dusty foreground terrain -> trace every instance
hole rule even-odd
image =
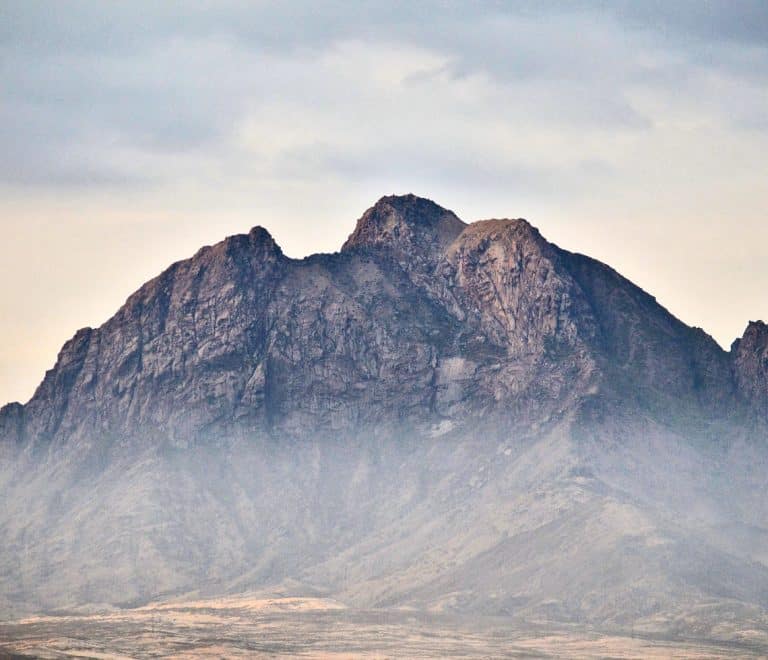
[[[703,658],[764,657],[768,649],[756,640],[733,642],[695,642],[683,639],[666,639],[645,635],[602,634],[596,631],[553,629],[541,624],[526,624],[493,618],[472,620],[402,611],[353,611],[332,600],[317,598],[273,598],[237,597],[158,604],[101,614],[32,617],[13,622],[0,623],[0,658],[69,658],[76,657],[99,658],[282,657],[322,658],[385,657],[431,658],[510,657],[567,658]]]

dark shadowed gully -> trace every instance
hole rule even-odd
[[[415,610],[437,616],[496,617],[605,631],[718,641],[749,649],[768,649],[768,326],[754,321],[726,353],[702,330],[689,327],[608,266],[550,243],[524,219],[493,219],[468,224],[431,201],[411,195],[384,197],[363,215],[340,252],[287,259],[266,230],[259,227],[201,250],[144,285],[101,328],[80,330],[64,347],[30,402],[0,410],[0,615],[11,620],[33,612],[87,612],[174,598],[198,599],[256,592],[329,600],[350,611]]]

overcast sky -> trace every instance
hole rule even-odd
[[[80,326],[102,324],[142,282],[199,247],[259,224],[267,228],[290,257],[338,249],[359,215],[383,194],[411,192],[432,198],[469,221],[490,217],[527,217],[553,243],[604,260],[651,293],[683,321],[703,327],[727,348],[751,319],[768,318],[768,8],[766,1],[699,1],[457,3],[447,2],[47,2],[0,0],[0,402],[28,399],[65,340]]]

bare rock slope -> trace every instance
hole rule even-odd
[[[308,595],[321,593],[364,607],[401,607],[534,617],[732,637],[745,628],[768,632],[768,510],[764,469],[768,455],[768,330],[758,321],[725,353],[705,332],[684,325],[647,294],[603,263],[560,249],[524,220],[489,220],[467,224],[431,201],[409,195],[384,197],[365,213],[340,252],[289,260],[262,227],[202,249],[141,287],[101,328],[80,330],[65,346],[30,402],[0,409],[0,606],[7,617],[25,611],[99,604],[127,604],[194,590],[212,594],[272,587]]]

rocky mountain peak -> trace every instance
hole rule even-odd
[[[745,335],[756,336],[765,338],[768,337],[768,324],[761,320],[755,321],[750,321],[745,332]]]
[[[267,229],[261,226],[255,226],[246,234],[237,234],[228,237],[223,241],[211,247],[210,250],[215,254],[220,252],[232,255],[240,251],[246,252],[251,259],[279,259],[283,257],[283,252]]]
[[[731,353],[736,359],[740,355],[754,354],[768,349],[768,324],[760,320],[749,322],[743,336],[734,341],[731,348]]]
[[[442,252],[464,229],[467,225],[452,212],[427,199],[408,194],[400,196],[395,195],[382,197],[375,205],[368,209],[358,221],[353,232],[343,246],[342,251],[365,247],[389,249],[402,258],[425,257]]]
[[[268,230],[262,226],[259,225],[252,227],[248,234],[250,241],[255,244],[262,244],[270,246],[280,252],[281,250]]]
[[[546,346],[557,344],[573,348],[579,343],[580,327],[586,337],[594,333],[594,319],[575,283],[560,261],[557,248],[546,241],[536,229],[524,219],[489,219],[475,222],[467,226],[459,237],[446,249],[446,263],[450,265],[450,278],[453,286],[465,296],[464,308],[479,312],[480,324],[488,340],[504,348],[509,354],[522,355],[544,354]]]
[[[732,345],[731,352],[734,368],[734,374],[737,386],[742,396],[763,412],[768,412],[768,325],[762,321],[750,321],[742,338],[736,340]]]
[[[0,407],[0,438],[7,438],[16,443],[20,441],[21,423],[23,412],[23,407],[21,403],[17,402],[13,402]],[[0,448],[0,456],[2,456],[2,451]]]

